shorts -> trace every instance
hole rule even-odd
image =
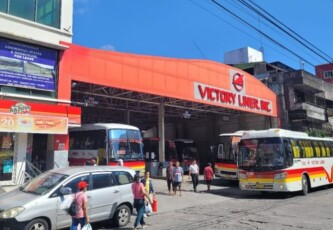
[[[173,189],[176,190],[178,186],[180,189],[181,187],[181,182],[173,182]]]

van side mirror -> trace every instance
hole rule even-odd
[[[60,194],[65,195],[72,194],[72,189],[69,187],[62,187],[60,190]]]

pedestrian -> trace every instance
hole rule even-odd
[[[77,207],[77,211],[78,211],[76,216],[72,216],[72,222],[71,229],[69,230],[77,230],[79,223],[81,228],[86,224],[87,224],[91,221],[89,219],[87,207],[88,207],[88,200],[86,192],[87,188],[89,185],[84,181],[80,181],[77,186],[78,186],[78,191],[79,192],[75,193],[74,198],[76,202]]]
[[[171,161],[170,160],[166,170],[167,183],[169,194],[171,194],[171,187],[173,183],[172,184],[173,173],[174,165],[173,167],[173,162]],[[173,188],[172,189],[173,191]]]
[[[134,177],[134,182],[132,185],[132,191],[134,198],[134,206],[136,210],[137,214],[137,216],[134,223],[134,230],[136,230],[138,225],[141,224],[143,229],[144,227],[145,229],[146,225],[146,224],[144,220],[145,202],[145,197],[148,197],[148,195],[145,189],[143,184],[140,181],[140,175],[138,174],[137,173]]]
[[[151,215],[152,211],[151,202],[152,204],[153,199],[157,198],[156,197],[156,194],[153,185],[152,180],[150,177],[150,172],[146,170],[144,178],[141,181],[145,188],[145,190],[148,194],[148,199],[145,203],[145,217]]]
[[[205,167],[204,172],[204,178],[206,181],[207,186],[207,190],[210,191],[210,188],[211,182],[214,177],[214,173],[212,167],[211,168],[212,164],[211,163],[207,163],[209,164]]]
[[[90,162],[90,165],[93,166],[97,166],[97,158],[95,157],[93,157]]]
[[[120,159],[117,161],[118,163],[117,162],[118,166],[123,166],[123,161],[124,160]]]
[[[178,162],[177,160],[176,165],[173,169],[173,194],[176,195],[177,188],[179,188],[179,194],[181,197],[181,186],[183,179],[184,172],[182,168],[180,165],[179,160]]]
[[[196,160],[193,160],[192,163],[189,168],[189,177],[193,178],[192,179],[193,186],[194,192],[197,192],[197,186],[199,183],[199,168],[196,162]]]

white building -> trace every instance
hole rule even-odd
[[[262,52],[257,50],[250,47],[244,47],[246,48],[242,48],[235,50],[227,52],[224,55],[224,63],[233,65],[236,64],[248,63],[255,62],[259,62],[263,61],[263,54]]]

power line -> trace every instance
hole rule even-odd
[[[262,11],[269,16],[269,17],[268,17],[245,1],[243,0],[237,0],[246,7],[254,12],[266,20],[285,33],[294,39],[308,49],[323,59],[328,62],[332,62],[333,59],[327,54],[314,45],[310,42],[294,31],[286,25],[272,15],[264,9],[257,4],[255,3],[251,0],[249,0],[251,3]],[[270,16],[273,20],[269,18]],[[276,22],[272,21],[275,20]]]
[[[219,3],[215,0],[211,0],[211,2],[212,2],[216,5],[230,14],[248,26],[256,31],[262,35],[266,38],[282,48],[286,50],[297,57],[310,65],[314,67],[315,65],[306,59],[302,57],[293,51],[282,44],[271,37],[265,33],[261,31],[243,19],[225,7]]]
[[[218,15],[209,10],[205,7],[197,3],[193,0],[188,0],[197,6],[198,7],[215,17],[220,20],[237,30],[245,34],[249,37],[260,42],[260,44],[262,43],[262,39],[261,38],[259,39],[252,35],[237,27],[232,23],[222,18]],[[279,53],[287,58],[294,61],[298,63],[299,61],[299,59],[297,59],[297,60],[286,54],[281,52],[281,50],[276,49],[276,48],[269,45],[270,44],[264,43],[273,50]],[[209,1],[211,0],[207,0],[205,1]]]

